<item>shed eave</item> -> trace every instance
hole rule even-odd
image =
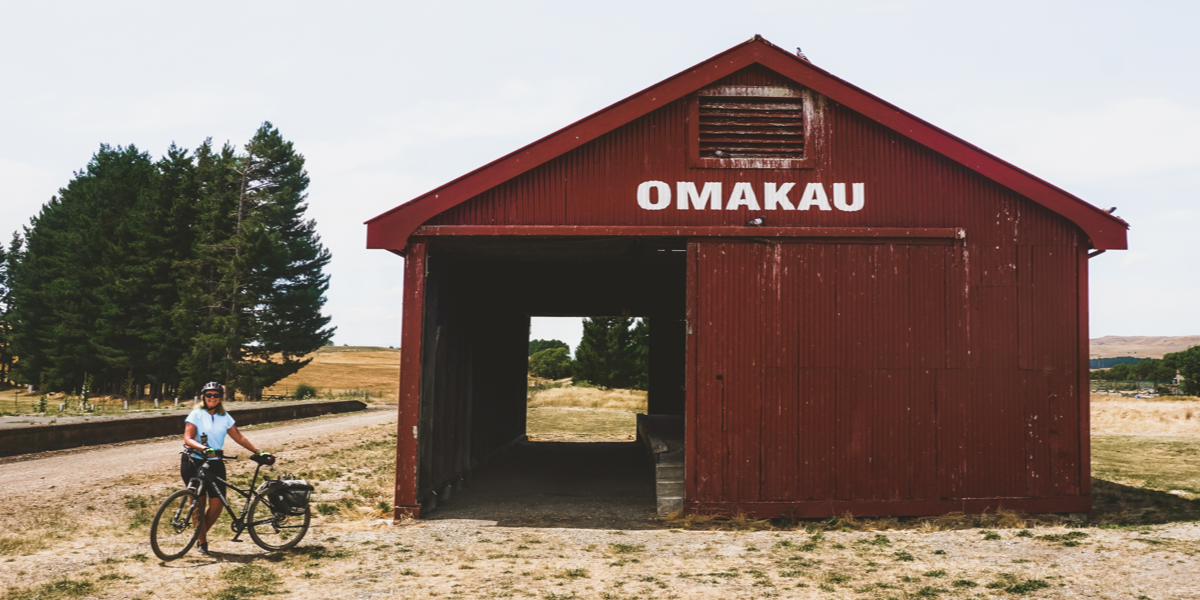
[[[1092,249],[1127,249],[1127,224],[1122,220],[853,85],[757,36],[743,43],[481,167],[367,221],[367,248],[403,252],[415,230],[434,216],[672,102],[752,64],[760,64],[968,168],[1075,223],[1088,236]]]

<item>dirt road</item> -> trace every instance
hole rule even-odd
[[[51,491],[54,496],[76,495],[142,475],[178,472],[181,437],[169,437],[65,451],[42,453],[34,457],[14,457],[0,466],[0,503]],[[335,447],[352,444],[355,440],[341,438],[338,434],[353,428],[395,422],[397,414],[394,405],[372,406],[365,411],[270,426],[264,425],[246,428],[243,432],[260,448],[279,454],[285,459],[301,459],[315,452],[323,452]],[[248,453],[229,440],[224,448],[233,455],[242,456]]]

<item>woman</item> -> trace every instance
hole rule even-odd
[[[209,460],[209,481],[216,485],[223,497],[227,493],[225,484],[215,478],[227,479],[225,464],[217,455],[223,446],[226,435],[251,452],[267,457],[272,455],[261,451],[239,432],[232,417],[223,408],[223,386],[215,381],[203,385],[201,403],[189,414],[185,422],[184,443],[188,451],[182,455],[181,474],[185,485],[193,478],[204,460]],[[198,547],[201,554],[208,555],[207,532],[219,517],[222,509],[221,498],[209,497],[207,513],[203,523],[199,523]]]

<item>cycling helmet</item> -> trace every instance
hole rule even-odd
[[[219,383],[214,381],[205,384],[202,388],[201,393],[203,393],[212,390],[218,391],[222,391],[222,385]]]

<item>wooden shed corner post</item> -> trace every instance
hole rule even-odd
[[[1080,430],[1079,495],[1087,497],[1088,512],[1091,512],[1091,453],[1090,370],[1090,360],[1088,274],[1089,247],[1082,243],[1078,248],[1076,261],[1077,265],[1078,327],[1078,378],[1079,424]]]
[[[425,242],[411,243],[405,262],[400,371],[399,376],[396,461],[394,506],[394,519],[399,520],[405,517],[420,518],[420,505],[417,499],[418,439],[419,409],[420,403],[421,345],[424,316],[425,280],[427,249]]]

